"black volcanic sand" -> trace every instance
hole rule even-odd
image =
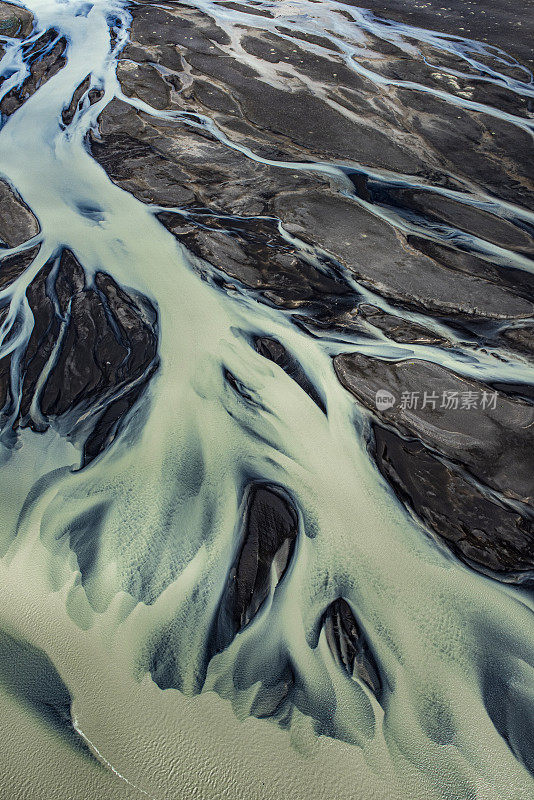
[[[0,35],[15,38],[23,39],[31,33],[33,21],[33,17],[31,13],[25,9],[14,5],[10,3],[0,2]],[[0,46],[0,54],[4,51]]]
[[[431,530],[450,545],[456,554],[475,566],[498,573],[528,572],[534,568],[534,525],[532,519],[534,500],[534,486],[532,481],[534,408],[500,394],[495,409],[451,409],[431,408],[403,409],[398,406],[376,413],[377,419],[374,425],[374,455],[380,470],[392,485],[398,496],[412,508]],[[443,368],[421,361],[387,363],[356,354],[346,354],[335,357],[335,368],[339,379],[365,406],[375,411],[375,391],[386,386],[398,399],[403,391],[425,391],[440,398],[443,391],[477,392],[481,385],[456,377]],[[486,487],[503,493],[503,497],[519,501],[515,507],[496,500]],[[478,486],[473,485],[473,477],[477,480]]]
[[[56,31],[50,29],[33,42],[25,52],[30,73],[19,88],[10,90],[2,99],[0,103],[0,111],[4,117],[10,116],[31,96],[36,92],[38,88],[60,70],[66,63],[64,55],[67,44],[65,40],[58,37]]]
[[[531,139],[511,124],[401,88],[378,88],[346,67],[328,41],[323,55],[304,50],[306,35],[288,41],[276,34],[243,28],[242,47],[255,61],[245,64],[228,54],[229,36],[203,13],[169,2],[164,7],[145,2],[132,6],[131,38],[119,61],[118,76],[125,95],[161,109],[197,112],[209,116],[230,139],[266,158],[287,162],[339,161],[353,169],[354,197],[342,196],[334,182],[321,174],[259,164],[218,141],[212,134],[138,111],[119,99],[108,104],[86,145],[115,183],[155,209],[162,224],[198,259],[248,288],[260,300],[297,313],[300,326],[320,336],[322,331],[361,335],[372,329],[383,332],[394,342],[451,346],[429,326],[401,319],[406,308],[470,334],[481,347],[497,346],[532,358],[533,277],[528,273],[506,268],[454,247],[400,232],[358,204],[356,198],[418,214],[430,223],[451,225],[526,258],[534,254],[534,241],[529,231],[496,216],[408,186],[388,188],[368,176],[370,170],[385,170],[451,189],[479,189],[526,208],[533,208]],[[370,452],[396,492],[438,540],[473,567],[513,581],[527,578],[532,568],[534,410],[512,387],[501,386],[496,410],[405,413],[398,406],[380,415],[374,408],[375,390],[386,386],[399,398],[403,391],[491,391],[488,387],[424,362],[390,363],[348,353],[334,359],[338,379],[373,416]],[[72,254],[64,253],[58,278],[74,307],[57,364],[49,378],[41,401],[44,418],[59,419],[104,397],[109,399],[103,416],[86,432],[86,461],[96,456],[112,439],[157,364],[157,319],[146,298],[132,297],[103,273],[97,280],[98,292],[87,289]],[[526,63],[532,23],[528,2],[515,7],[503,2],[458,4],[455,10],[436,2],[425,4],[393,2],[370,6],[377,15],[498,44]],[[38,322],[24,364],[23,412],[17,424],[40,425],[29,413],[29,403],[42,362],[56,333],[43,283],[36,280],[27,292]],[[450,81],[394,47],[370,36],[370,63],[379,74],[418,81],[451,92]],[[526,118],[530,112],[525,99],[490,84],[462,79],[458,87],[472,99]],[[0,184],[7,199],[0,215],[0,237],[8,244],[26,240],[37,231],[23,204]],[[299,366],[274,339],[255,342],[260,353],[281,365],[321,408],[324,402]],[[24,91],[28,94],[63,65],[62,43],[57,41],[44,62],[35,65]],[[396,314],[383,311],[357,294],[346,276],[390,302]],[[324,269],[318,270],[301,247],[280,235],[278,220],[288,232],[317,249]],[[2,265],[0,275],[11,281],[24,269],[26,254]],[[330,624],[333,648],[343,629],[343,609],[333,609]],[[67,126],[88,85],[82,84],[64,110],[63,121]],[[242,593],[252,571],[246,571],[230,616],[246,612]],[[3,113],[12,113],[25,97],[20,93],[5,98]],[[275,68],[287,74],[276,87],[261,79]],[[0,364],[0,391],[8,398],[8,364]],[[119,337],[106,321],[112,316],[126,326]],[[132,345],[125,363],[123,341]]]
[[[402,22],[409,25],[438,31],[454,36],[458,35],[498,46],[514,57],[523,65],[534,71],[534,58],[532,44],[534,37],[534,4],[529,0],[513,3],[503,0],[467,0],[467,2],[435,2],[421,3],[403,0],[388,0],[388,3],[370,2],[366,6],[378,17]],[[360,5],[344,0],[347,4]]]
[[[26,293],[35,322],[21,365],[22,386],[20,403],[12,427],[28,427],[41,433],[52,424],[64,435],[83,442],[83,463],[88,463],[109,446],[124,423],[126,416],[142,393],[158,365],[157,346],[158,337],[157,312],[147,298],[122,290],[108,274],[97,273],[93,288],[87,286],[84,271],[72,253],[64,249],[56,269],[54,263],[47,264],[30,284]],[[0,423],[12,418],[14,405],[10,387],[11,354],[0,359],[0,406],[3,410]],[[7,259],[0,268],[0,287],[16,279],[30,263],[38,249],[33,249]],[[41,388],[39,387],[49,359],[55,353],[54,361]],[[63,325],[54,308],[54,299],[58,302],[60,313],[65,321]]]

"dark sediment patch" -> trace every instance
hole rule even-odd
[[[531,155],[531,136],[527,131],[521,130],[507,121],[454,107],[454,114],[450,110],[450,105],[442,99],[404,89],[397,89],[401,101],[409,105],[412,114],[414,131],[424,142],[426,147],[440,154],[441,169],[479,185],[492,195],[532,210],[534,170]],[[469,158],[464,157],[467,149],[469,153]]]
[[[139,4],[133,11],[131,38],[117,72],[126,95],[164,108],[206,114],[232,140],[265,157],[286,162],[341,161],[354,185],[354,198],[342,197],[326,176],[260,164],[218,142],[209,132],[151,117],[115,100],[100,117],[100,134],[89,141],[93,154],[116,183],[143,201],[170,208],[158,218],[194,255],[211,265],[248,288],[270,303],[300,311],[294,321],[317,336],[326,330],[370,339],[377,328],[394,342],[448,347],[451,343],[432,329],[432,319],[443,321],[481,347],[497,347],[531,357],[529,318],[533,315],[534,283],[526,271],[502,266],[469,250],[471,234],[525,257],[532,257],[533,243],[529,227],[425,190],[404,188],[368,177],[369,168],[408,173],[445,189],[480,190],[528,207],[532,198],[526,134],[508,123],[405,88],[381,86],[349,69],[331,43],[280,26],[272,33],[243,27],[241,42],[251,59],[246,65],[229,53],[229,39],[214,20],[194,9]],[[395,408],[381,416],[391,427],[387,448],[377,432],[377,457],[383,473],[419,516],[460,557],[482,569],[510,575],[529,571],[530,522],[509,506],[494,502],[491,491],[502,492],[505,500],[531,503],[530,406],[511,398],[515,387],[502,384],[497,409],[423,415]],[[374,392],[386,387],[400,398],[403,392],[480,392],[492,390],[426,363],[392,364],[348,354],[335,359],[338,378],[375,415]],[[454,86],[445,70],[431,69],[437,51],[421,44],[421,58],[408,58],[398,45],[368,36],[368,55],[358,56],[362,65],[397,80],[411,80],[524,117],[525,101],[500,87],[460,77]],[[501,0],[493,1],[486,17],[451,6],[450,15],[392,0],[372,8],[378,15],[455,34],[460,23],[463,34],[501,45],[520,59],[525,55],[513,34],[512,16]],[[437,241],[396,229],[355,202],[359,198],[380,210],[392,210],[438,230],[447,226],[457,233]],[[273,340],[261,348],[311,394],[307,379]],[[399,317],[363,302],[344,275],[397,306]],[[288,233],[308,243],[325,269],[318,269],[278,233],[278,219]],[[405,309],[429,316],[429,327],[402,318]],[[441,54],[444,67],[457,70],[462,64],[454,54]],[[271,12],[228,2],[227,7],[269,17]],[[286,77],[273,86],[261,76],[282,75]],[[457,519],[442,509],[454,500]],[[419,477],[419,494],[406,465]],[[172,205],[187,210],[186,216],[172,212]],[[513,23],[526,21],[522,8]],[[454,473],[445,464],[448,460],[458,467]],[[305,51],[311,41],[320,51]]]
[[[339,666],[345,670],[350,677],[361,679],[376,696],[380,696],[381,688],[381,681],[376,661],[365,636],[348,603],[340,597],[328,606],[323,618],[323,624],[330,649]]]
[[[52,423],[65,435],[84,442],[84,465],[95,458],[112,442],[130,410],[140,397],[157,367],[158,326],[156,310],[148,299],[134,292],[122,290],[108,274],[96,273],[93,285],[88,285],[83,268],[71,252],[64,249],[58,263],[48,263],[30,284],[26,293],[34,321],[32,332],[20,361],[20,404],[14,427],[27,426],[42,433]],[[9,367],[11,360],[9,356],[0,361],[0,400],[6,401],[10,385]],[[4,419],[10,415],[11,409],[9,403],[4,410]]]
[[[396,362],[388,362],[358,354],[342,354],[333,359],[340,382],[382,421],[398,429],[401,434],[420,438],[429,447],[449,459],[462,463],[472,475],[488,486],[521,503],[533,503],[532,471],[534,454],[533,441],[534,407],[499,393],[493,402],[491,387],[462,378],[446,369],[428,362],[412,360]],[[394,395],[396,402],[392,408],[382,411],[376,409],[376,392],[385,388]],[[417,396],[417,407],[410,407],[412,392]],[[428,400],[423,409],[425,392]]]
[[[9,247],[16,247],[36,235],[39,231],[38,221],[17,193],[5,182],[0,179],[0,239]],[[0,263],[0,276],[4,265]]]
[[[301,256],[297,247],[290,244],[281,236],[275,220],[263,219],[237,220],[212,218],[192,215],[187,218],[167,212],[158,215],[163,224],[193,253],[256,292],[270,302],[284,308],[302,308],[304,313],[312,313],[319,307],[335,308],[353,293],[341,278],[318,271]]]
[[[486,241],[507,249],[530,256],[534,255],[534,239],[531,233],[506,219],[477,208],[428,191],[408,189],[388,189],[386,199],[388,204],[402,209],[411,210],[423,215],[431,222],[444,223],[458,230],[472,234]]]
[[[65,53],[67,46],[66,40],[58,37],[57,31],[51,29],[34,41],[23,47],[25,61],[29,66],[29,74],[20,86],[12,89],[0,100],[0,111],[4,117],[10,116],[28,100],[38,89],[44,83],[54,76],[66,63]]]
[[[23,39],[31,33],[33,25],[33,15],[28,10],[16,5],[5,2],[0,2],[0,34],[7,37]],[[3,53],[3,49],[0,45],[0,58]]]
[[[237,557],[229,575],[227,587],[220,602],[216,635],[216,650],[224,649],[237,633],[251,621],[269,594],[273,569],[276,583],[281,581],[291,558],[298,530],[298,517],[295,509],[285,494],[275,487],[264,485],[254,485],[249,489],[246,500],[246,511],[241,543]]]
[[[191,250],[250,287],[258,286],[270,301],[283,306],[298,305],[313,280],[315,301],[321,292],[331,295],[317,306],[339,305],[339,292],[328,290],[317,270],[299,263],[295,275],[291,263],[281,263],[280,253],[287,253],[287,245],[271,237],[266,259],[256,245],[268,223],[250,218],[258,214],[277,216],[291,232],[324,249],[349,268],[364,285],[405,306],[437,314],[512,319],[531,315],[533,307],[513,281],[519,270],[505,270],[471,256],[453,264],[465,255],[450,247],[451,259],[436,248],[431,253],[351,201],[326,190],[328,178],[258,164],[215,140],[209,133],[154,118],[114,101],[100,117],[100,138],[90,141],[93,154],[118,184],[146,202],[248,216],[239,233],[228,223],[226,231],[193,217],[185,221],[162,214],[160,218]],[[482,187],[507,192],[514,180],[501,171],[516,161],[515,130],[506,126],[507,156],[498,149],[498,137],[483,135],[476,149],[483,174],[463,175],[470,165],[462,154],[474,141],[468,130],[455,129],[454,135],[465,137],[457,152],[463,157],[453,168],[444,154],[455,150],[443,138],[430,149],[428,137],[415,129],[426,119],[448,118],[449,110],[431,114],[427,103],[436,99],[407,93],[404,101],[392,88],[389,106],[376,104],[376,86],[344,65],[333,52],[308,53],[296,37],[290,41],[271,32],[244,30],[242,44],[257,60],[259,72],[221,49],[229,44],[226,34],[210,19],[195,9],[161,9],[143,3],[134,10],[130,41],[118,70],[126,94],[154,102],[157,107],[206,113],[230,138],[267,157],[303,162],[317,158],[359,159],[362,163],[395,171],[419,171],[438,184],[461,188],[475,176]],[[460,231],[471,231],[528,255],[533,241],[520,226],[429,193],[389,189],[387,199],[406,211],[419,212],[427,223],[459,224]],[[318,91],[270,86],[261,76],[261,64],[281,64],[284,60],[302,75],[330,87],[334,101],[346,105],[349,116],[342,116]],[[399,49],[389,45],[388,56],[403,64],[406,59]],[[193,69],[185,85],[182,80],[184,64]],[[312,304],[306,316],[319,316],[319,308]],[[155,61],[164,68],[164,74],[153,67]],[[366,147],[375,148],[375,155],[363,152]],[[339,316],[350,310],[342,303]],[[410,121],[405,130],[399,120]],[[479,118],[468,123],[482,125]],[[359,152],[349,152],[354,143]]]
[[[12,256],[5,257],[0,262],[0,289],[3,289],[11,284],[25,272],[32,262],[39,251],[39,247],[34,247]]]
[[[65,125],[69,125],[72,121],[83,97],[90,87],[90,76],[88,75],[80,84],[75,91],[68,106],[63,109],[62,116],[62,120]]]
[[[39,231],[39,225],[36,218],[16,192],[5,182],[0,179],[0,239],[5,247],[12,248],[22,244],[36,235]],[[11,256],[3,256],[0,248],[0,290],[4,289],[21,276],[30,265],[38,251],[38,247],[34,247]],[[10,397],[10,386],[11,354],[0,358],[0,413],[8,402]],[[8,309],[5,305],[0,311],[0,324],[6,320]]]
[[[438,14],[434,4],[415,4],[406,0],[387,0],[383,2],[378,1],[366,4],[376,16],[409,25],[437,31],[454,36],[459,35],[498,46],[513,56],[521,63],[534,69],[534,60],[529,43],[534,35],[534,24],[529,3],[511,5],[505,0],[484,0],[484,14],[476,13],[476,9],[459,2],[441,3]],[[344,0],[349,5],[358,5],[357,3]]]
[[[283,346],[276,340],[266,337],[258,337],[255,342],[256,348],[260,354],[272,361],[282,368],[314,401],[325,414],[326,408],[323,400],[310,380],[300,365]]]
[[[412,344],[427,344],[443,346],[448,345],[448,340],[440,336],[433,331],[423,326],[382,311],[376,307],[369,304],[361,304],[346,316],[332,318],[336,328],[349,331],[354,326],[358,326],[358,321],[362,319],[381,330],[387,337],[399,343]]]
[[[10,384],[10,369],[11,359],[9,356],[0,357],[0,410],[4,407],[8,400]],[[0,312],[0,325],[4,323],[8,312],[3,308]]]
[[[531,322],[524,325],[520,325],[512,327],[504,331],[502,335],[508,345],[532,359],[534,356],[534,323]]]
[[[362,284],[397,302],[427,311],[444,314],[460,314],[497,319],[530,316],[534,309],[532,304],[495,284],[474,276],[446,268],[445,264],[415,250],[401,233],[354,202],[326,192],[303,191],[279,197],[276,203],[276,211],[291,232],[323,248],[343,262]]]
[[[235,560],[222,593],[207,644],[203,663],[198,665],[197,690],[201,689],[210,660],[228,647],[243,628],[252,623],[269,594],[272,583],[279,584],[287,571],[295,545],[298,527],[297,509],[281,487],[264,484],[253,484],[246,490],[241,532]],[[280,658],[267,667],[254,707],[258,716],[280,716],[288,710],[286,705],[294,679],[287,655],[280,653]],[[154,682],[162,689],[183,688],[183,676],[179,665],[177,632],[171,624],[163,631],[148,654],[148,668]],[[231,685],[243,690],[258,681],[258,676],[252,677],[251,669],[252,659],[244,652],[239,654],[231,678],[222,676],[215,688],[222,696],[234,696],[227,689]]]
[[[460,558],[473,567],[513,582],[529,579],[533,569],[534,520],[532,491],[533,445],[531,432],[534,413],[533,406],[502,394],[493,395],[489,387],[459,377],[440,367],[421,361],[386,362],[355,354],[337,356],[334,361],[338,378],[379,421],[374,423],[374,457],[380,470],[403,502]],[[376,409],[376,392],[383,388],[395,396],[395,406],[383,411]],[[415,395],[417,405],[411,407]]]
[[[438,458],[417,439],[405,439],[393,431],[374,424],[375,450],[374,455],[380,471],[392,486],[400,499],[410,507],[429,529],[445,542],[460,559],[479,569],[522,581],[534,571],[534,522],[479,491],[475,485]]]
[[[408,234],[407,239],[409,245],[448,269],[483,279],[497,287],[497,292],[501,286],[509,290],[511,294],[521,297],[531,303],[534,302],[534,275],[524,270],[514,268],[510,266],[504,268],[497,265],[476,255],[475,253],[457,249],[440,242],[433,241]]]

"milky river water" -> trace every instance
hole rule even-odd
[[[224,292],[154,216],[156,211],[115,186],[85,148],[85,135],[114,96],[180,126],[209,128],[224,143],[257,160],[265,160],[226,138],[211,121],[193,113],[158,111],[123,95],[115,74],[116,60],[127,39],[130,16],[125,4],[110,1],[27,0],[37,24],[32,37],[52,27],[68,41],[67,64],[19,108],[0,129],[0,175],[14,187],[39,221],[40,234],[7,254],[42,243],[33,264],[0,294],[9,313],[2,326],[0,354],[12,353],[12,387],[19,387],[18,363],[34,324],[24,291],[45,263],[66,247],[75,254],[89,278],[100,270],[151,299],[158,311],[160,366],[120,436],[102,456],[80,470],[80,449],[51,430],[41,436],[27,430],[1,444],[0,491],[0,626],[4,632],[45,652],[71,694],[73,727],[94,758],[79,754],[69,770],[68,797],[235,798],[413,798],[417,800],[526,800],[534,794],[534,638],[531,597],[526,592],[475,573],[435,543],[397,500],[367,454],[367,415],[336,380],[331,356],[351,350],[388,358],[421,357],[468,376],[531,383],[533,375],[521,357],[498,360],[466,344],[452,328],[446,333],[456,346],[398,345],[377,332],[362,342],[311,337],[293,323],[292,315],[264,305],[240,286]],[[236,549],[244,487],[253,480],[283,486],[299,511],[299,533],[289,570],[249,625],[206,665],[206,647]],[[379,703],[366,684],[339,671],[319,623],[328,605],[340,596],[349,603],[365,631],[384,679]],[[347,6],[354,20],[330,14],[336,3],[300,2],[280,5],[285,28],[326,32],[344,47],[348,64],[367,31],[402,43],[406,26],[381,23],[363,10]],[[298,703],[286,728],[249,715],[258,687],[288,659],[298,677]],[[274,337],[298,360],[323,399],[327,414],[280,368],[257,353],[250,342],[258,335]],[[147,653],[169,625],[173,627],[182,688],[161,691],[150,678]],[[485,57],[484,45],[412,28],[407,53],[423,41],[463,57],[467,71]],[[95,519],[96,563],[84,583],[67,532],[81,517]],[[62,124],[60,114],[87,73],[104,94],[96,104],[85,103],[68,126]],[[19,41],[5,39],[3,95],[23,78],[26,70]],[[503,218],[533,221],[528,211],[490,197],[473,187],[462,202],[497,211]],[[50,787],[62,763],[38,762],[34,750],[12,754],[19,768]],[[239,53],[235,11],[209,0],[188,3],[213,16],[231,35],[233,51]],[[468,245],[495,262],[531,270],[528,260],[473,236]],[[340,193],[349,191],[344,163],[280,164],[280,169],[324,171]],[[486,79],[525,96],[534,93],[530,81],[510,78],[493,67]],[[72,765],[68,745],[47,742],[36,721],[33,741]],[[257,28],[271,24],[267,17],[239,15],[240,22]],[[375,172],[374,179],[417,184],[408,177]],[[425,224],[399,216],[389,220],[404,230]],[[520,117],[506,121],[531,132],[532,121]],[[236,376],[242,395],[227,385],[225,370]],[[50,796],[34,782],[27,797]],[[439,332],[441,323],[427,319],[424,324]],[[387,301],[373,295],[372,301],[387,310]],[[413,91],[435,91],[413,82]],[[417,312],[398,312],[417,322]]]

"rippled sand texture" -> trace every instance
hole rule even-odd
[[[532,147],[534,90],[527,46],[530,14],[494,3],[435,8],[435,24],[401,1],[367,10],[335,0],[143,2],[29,0],[26,8],[0,2],[0,506],[0,677],[2,798],[241,798],[357,800],[527,800],[534,795],[533,468],[533,270]],[[399,397],[422,392],[494,398],[474,406],[408,407]],[[394,406],[376,409],[380,389],[394,393]]]

